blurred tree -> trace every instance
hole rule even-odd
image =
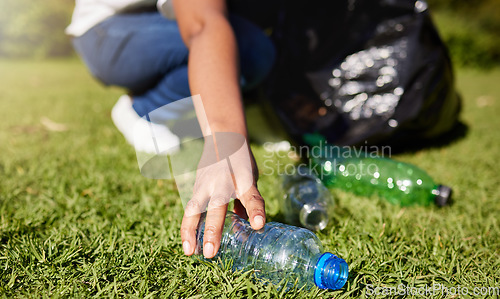
[[[40,1],[16,0],[0,0],[0,57],[42,57],[65,56],[71,55],[73,52],[69,38],[64,33],[64,29],[70,22],[72,10],[74,6],[74,1],[68,0],[48,0]]]

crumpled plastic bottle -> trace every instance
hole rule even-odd
[[[287,223],[304,227],[314,231],[319,231],[324,229],[327,225],[332,216],[334,203],[332,195],[315,174],[305,166],[300,165],[292,175],[284,175],[282,184],[283,194],[281,198],[280,207]]]
[[[306,229],[275,222],[267,223],[263,229],[257,231],[252,229],[250,223],[231,212],[227,213],[222,236],[220,249],[214,259],[220,258],[223,263],[229,263],[233,270],[254,270],[254,275],[263,281],[278,284],[285,280],[287,288],[294,286],[310,288],[316,286],[323,289],[330,289],[334,290],[342,288],[348,279],[348,265],[344,260],[328,252],[324,252],[321,243],[314,233]],[[201,255],[203,251],[203,241],[205,221],[205,215],[203,215],[198,226],[196,254]]]

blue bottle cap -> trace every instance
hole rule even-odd
[[[342,288],[346,282],[348,277],[348,266],[346,262],[342,259],[329,252],[327,252],[321,255],[316,265],[316,268],[314,274],[315,285],[322,289],[329,289],[336,290]]]

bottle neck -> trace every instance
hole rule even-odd
[[[299,216],[299,220],[302,225],[307,228],[314,231],[319,231],[324,229],[327,225],[329,220],[329,216],[326,207],[316,203],[311,204],[306,204],[301,208]]]
[[[452,190],[450,187],[443,185],[436,185],[431,192],[433,196],[434,203],[439,206],[442,207],[451,204],[452,199],[451,198],[452,194]]]
[[[346,262],[342,259],[329,252],[326,252],[320,256],[316,264],[316,267],[314,273],[314,282],[319,288],[336,290],[342,288],[346,282],[348,277],[348,266]]]

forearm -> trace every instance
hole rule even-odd
[[[215,17],[207,23],[202,31],[191,40],[189,60],[189,81],[192,94],[200,94],[208,124],[202,124],[202,129],[205,134],[210,130],[214,132],[219,131],[240,133],[246,137],[247,133],[238,79],[237,48],[235,38],[229,23],[224,17]]]
[[[224,1],[215,0],[209,1],[181,0],[174,3],[182,36],[189,50],[189,57],[188,74],[191,94],[195,95],[200,94],[203,107],[195,100],[195,106],[204,135],[208,135],[212,132],[218,131],[241,133],[246,139],[247,133],[239,85],[238,56],[236,39],[230,24],[225,14]],[[203,122],[206,115],[207,123]]]

